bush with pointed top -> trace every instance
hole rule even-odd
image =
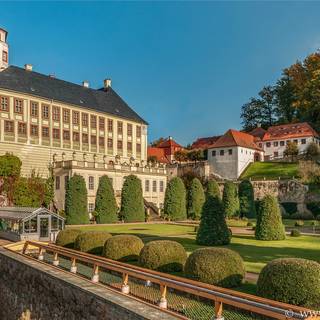
[[[188,191],[188,218],[190,218],[194,220],[199,220],[201,216],[201,213],[203,205],[205,201],[205,194],[201,183],[199,179],[195,177],[192,181]]]
[[[211,181],[208,181],[206,193],[207,195],[211,195],[215,197],[216,196],[221,199],[221,194],[219,186],[217,182],[218,181],[213,180],[209,180]]]
[[[241,217],[254,218],[256,218],[256,211],[254,199],[254,192],[253,187],[250,181],[248,180],[243,180],[239,185],[239,195],[240,215]]]
[[[225,183],[223,191],[223,195],[222,199],[225,211],[226,216],[227,218],[231,218],[239,215],[239,201],[238,196],[237,187],[233,182],[229,181]]]

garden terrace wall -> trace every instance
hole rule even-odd
[[[40,319],[44,320],[61,319],[71,319],[129,320],[174,320],[178,318],[148,305],[95,284],[91,284],[86,280],[24,257],[13,252],[0,248],[0,299],[1,303],[0,314],[0,319],[18,319],[29,310],[31,311],[31,319]]]

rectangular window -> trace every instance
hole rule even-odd
[[[117,143],[117,148],[118,150],[122,150],[123,146],[123,142],[120,140],[118,140]]]
[[[119,135],[122,135],[123,131],[123,123],[118,121],[117,124],[117,131]]]
[[[108,120],[108,132],[113,132],[113,120],[109,119]]]
[[[284,146],[285,144],[285,142],[284,141],[280,141],[280,146]]]
[[[141,138],[141,126],[137,126],[136,129],[136,136],[137,138]]]
[[[136,151],[137,153],[141,153],[141,144],[136,144]]]
[[[228,152],[229,155],[232,155],[232,149],[229,149]]]
[[[267,142],[266,145],[266,147],[269,147],[267,148],[271,147],[271,143],[269,142]]]
[[[298,140],[296,139],[292,141],[296,144],[298,144]]]
[[[27,127],[26,123],[19,122],[18,125],[18,134],[21,135],[26,135],[27,133]]]
[[[82,113],[82,125],[83,127],[87,127],[88,125],[88,114],[84,113]]]
[[[91,213],[95,210],[95,204],[93,203],[89,203],[88,206],[88,212]]]
[[[145,192],[149,192],[150,186],[150,181],[149,180],[145,180]]]
[[[67,188],[67,186],[69,181],[69,177],[67,174],[64,178],[64,184],[66,190]]]
[[[132,124],[127,124],[127,135],[131,137],[132,135]]]
[[[157,192],[157,181],[155,180],[154,179],[152,188],[153,192]]]
[[[78,132],[73,132],[73,141],[75,142],[79,142],[80,138],[80,136]]]
[[[43,104],[42,105],[42,118],[45,119],[49,119],[49,105]]]
[[[99,137],[99,146],[100,146],[104,147],[105,143],[105,141],[104,137]]]
[[[104,131],[105,129],[105,118],[101,117],[99,117],[99,129]]]
[[[66,123],[70,123],[70,110],[68,109],[63,109],[63,122]]]
[[[8,133],[13,133],[14,131],[14,122],[12,121],[7,121],[7,120],[3,123],[5,124],[4,129],[5,132]]]
[[[2,61],[6,63],[8,62],[8,55],[7,51],[3,51],[2,54]]]
[[[93,115],[92,116],[91,114],[90,119],[91,128],[95,129],[97,126],[97,117]]]
[[[78,125],[79,123],[79,112],[75,111],[73,111],[73,123],[74,125]]]
[[[64,130],[63,133],[63,140],[70,141],[70,131],[68,130]]]
[[[55,189],[58,190],[60,189],[60,178],[61,177],[57,176],[55,178]]]
[[[52,119],[55,121],[60,122],[60,107],[54,106],[53,105]]]
[[[287,140],[286,143],[286,145],[288,145],[290,141],[291,140]]]
[[[164,191],[164,181],[160,181],[160,185],[159,188],[161,193],[165,192]]]
[[[274,153],[274,158],[277,158],[279,154],[278,153],[276,150]]]
[[[213,150],[212,152],[212,156],[215,157],[216,155],[216,150]]]
[[[88,144],[86,143],[88,143],[88,134],[84,134],[83,132],[82,137],[82,143]]]
[[[23,100],[21,99],[16,99],[15,97],[14,102],[14,112],[17,113],[22,114],[23,112]]]
[[[96,136],[92,135],[90,137],[90,142],[92,145],[96,145],[97,144],[97,140]]]
[[[94,190],[94,177],[93,176],[89,176],[89,181],[88,186],[89,190]]]
[[[306,144],[306,139],[301,139],[301,144]]]
[[[127,150],[131,152],[132,150],[132,142],[127,142]]]
[[[278,141],[274,141],[273,144],[274,147],[278,147]]]
[[[220,150],[220,156],[224,156],[224,150]]]
[[[53,139],[60,139],[60,129],[56,129],[54,128],[52,132]]]
[[[108,148],[112,149],[113,147],[113,139],[112,138],[108,138],[107,143]]]
[[[30,104],[30,115],[33,117],[38,117],[38,111],[39,107],[37,106],[39,106],[37,102],[31,101]]]
[[[0,99],[0,107],[1,111],[9,111],[9,97],[1,96]]]
[[[31,136],[38,136],[39,134],[38,125],[31,125],[30,128],[30,132]]]
[[[42,137],[45,138],[49,138],[49,127],[42,127]]]

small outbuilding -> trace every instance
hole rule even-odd
[[[57,235],[59,231],[64,229],[64,225],[65,219],[61,216],[45,208],[13,207],[0,207],[0,238],[7,239],[13,241],[29,240],[44,241],[55,241]]]

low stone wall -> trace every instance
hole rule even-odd
[[[95,284],[63,271],[27,258],[10,251],[0,248],[0,319],[9,320],[85,320],[177,320],[178,318],[153,307],[131,298],[115,292],[99,285]]]

